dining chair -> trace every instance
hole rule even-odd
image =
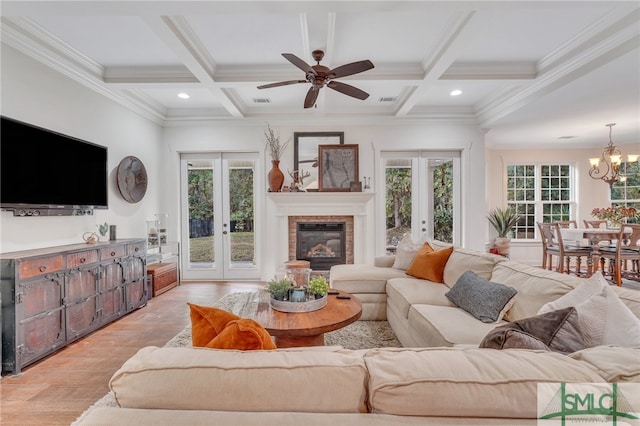
[[[591,272],[590,268],[591,262],[587,261],[587,268],[584,273],[581,268],[582,258],[586,257],[589,261],[592,253],[592,246],[584,247],[579,245],[574,240],[570,243],[564,241],[562,236],[561,227],[558,223],[555,223],[555,234],[561,253],[561,258],[566,262],[566,271],[562,269],[558,271],[561,272],[572,273],[578,276],[590,276]],[[571,259],[575,258],[575,270],[571,270]]]
[[[574,274],[578,276],[590,276],[591,272],[590,267],[590,262],[587,261],[587,269],[583,272],[581,266],[583,257],[591,257],[592,247],[582,247],[565,244],[562,238],[561,229],[562,229],[558,223],[545,223],[537,222],[542,239],[543,245],[543,255],[542,268],[552,270],[553,268],[552,262],[554,255],[559,259],[555,270],[561,273]],[[572,259],[575,259],[575,269],[571,268]]]
[[[586,228],[602,228],[606,227],[608,221],[604,220],[583,220],[584,224]]]
[[[615,250],[600,251],[598,254],[601,258],[609,259],[609,262],[613,281],[616,285],[621,286],[623,277],[631,280],[640,281],[640,224],[623,224],[621,227]]]
[[[542,249],[543,253],[542,264],[543,269],[553,270],[553,258],[554,256],[558,257],[558,264],[563,264],[559,247],[554,235],[553,228],[551,223],[545,223],[537,222],[542,242]]]

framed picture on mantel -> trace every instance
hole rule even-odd
[[[304,186],[306,190],[313,191],[317,191],[319,186],[318,181],[318,162],[318,145],[327,145],[344,144],[344,132],[294,132],[294,170],[296,170],[301,174],[309,175],[304,179]]]
[[[344,144],[342,145],[318,145],[318,152],[319,174],[318,187],[319,191],[330,192],[342,191],[347,192],[351,191],[351,183],[359,181],[358,144]]]

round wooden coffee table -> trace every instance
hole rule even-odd
[[[360,301],[354,296],[342,291],[338,293],[343,296],[350,296],[350,299],[339,299],[334,295],[328,295],[327,305],[319,310],[303,313],[287,313],[272,309],[269,303],[269,294],[265,291],[261,291],[260,300],[255,320],[263,326],[268,331],[270,335],[275,337],[275,343],[278,348],[309,346],[324,346],[324,333],[339,329],[358,320],[362,313],[362,306]]]

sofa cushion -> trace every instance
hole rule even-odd
[[[351,413],[366,412],[366,383],[368,376],[361,353],[357,351],[294,350],[250,351],[220,350],[201,348],[167,348],[147,347],[142,349],[123,364],[110,380],[110,386],[120,407],[202,410],[247,411],[282,411]],[[295,392],[302,388],[305,392]]]
[[[448,298],[444,297],[449,288],[440,284],[415,278],[395,278],[389,280],[387,284],[387,303],[393,305],[403,318],[407,318],[410,306],[414,304],[425,304],[445,306],[454,306]]]
[[[406,273],[414,277],[423,279],[438,283],[443,283],[443,275],[445,266],[450,256],[453,251],[453,247],[450,247],[438,250],[433,250],[429,244],[425,243],[423,247],[418,252]]]
[[[450,257],[445,267],[444,274],[444,282],[447,286],[452,287],[463,273],[469,270],[473,271],[479,276],[486,279],[491,279],[493,270],[496,264],[505,260],[504,257],[492,254],[484,253],[477,251],[456,247]]]
[[[609,383],[618,382],[629,382],[640,383],[640,348],[631,348],[608,345],[606,345],[588,348],[569,354],[570,357],[585,363]]]
[[[493,329],[505,322],[493,323],[482,323],[467,312],[457,307],[448,307],[423,304],[413,304],[409,310],[408,317],[408,327],[413,338],[420,346],[430,347],[441,346],[470,346],[477,347],[485,336]]]
[[[377,267],[365,264],[345,264],[332,266],[330,273],[330,287],[342,290],[352,294],[365,293],[383,293],[384,295],[387,281],[392,278],[407,277],[404,271],[398,269],[385,267]]]
[[[370,375],[369,386],[369,404],[373,413],[419,416],[454,416],[460,418],[537,418],[537,385],[541,382],[592,383],[605,383],[603,379],[589,368],[559,353],[522,350],[457,349],[451,348],[394,349],[386,348],[369,350],[364,357]]]
[[[501,320],[510,302],[517,292],[514,288],[503,285],[498,283],[494,283],[476,275],[474,272],[469,270],[462,274],[454,286],[444,295],[454,304],[468,312],[476,318],[485,323],[491,323]]]
[[[576,309],[572,307],[549,312],[533,317],[516,321],[502,325],[492,330],[482,341],[480,348],[503,349],[535,349],[550,350],[562,353],[570,353],[586,348],[578,323],[578,315]]]
[[[584,279],[539,268],[512,261],[504,261],[496,264],[490,280],[499,283],[515,288],[518,292],[514,298],[514,303],[511,309],[506,313],[505,317],[509,322],[537,315],[539,310],[543,305],[564,295],[581,283]]]
[[[575,306],[578,313],[580,326],[587,347],[611,344],[621,346],[640,347],[640,320],[620,300],[609,284],[603,277],[600,270],[573,290],[565,295],[542,306],[539,313],[542,313],[571,306]]]
[[[612,290],[616,293],[620,300],[633,312],[635,316],[640,318],[640,293],[637,289],[631,288],[621,287],[615,286],[611,286]]]
[[[398,244],[396,250],[395,259],[392,267],[397,269],[406,270],[409,268],[419,250],[423,247],[424,243],[419,243],[414,241],[411,234],[404,236]]]
[[[99,407],[90,412],[82,421],[74,423],[73,426],[136,426],[143,425],[166,426],[186,425],[191,426],[307,426],[333,425],[368,426],[408,425],[419,426],[459,426],[459,420],[450,418],[443,418],[435,419],[420,417],[384,415],[372,415],[368,413],[338,413],[262,412],[244,412],[192,410],[175,410],[157,409],[151,410],[127,408]],[[498,424],[494,419],[491,426],[515,426],[512,421],[504,420]],[[486,421],[481,423],[474,421],[470,424],[481,426],[486,425]]]

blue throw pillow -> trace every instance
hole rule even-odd
[[[501,284],[492,282],[476,275],[473,271],[469,270],[462,274],[455,284],[445,295],[452,303],[471,314],[476,318],[484,323],[492,323],[501,320],[509,303],[517,293],[517,289]]]

